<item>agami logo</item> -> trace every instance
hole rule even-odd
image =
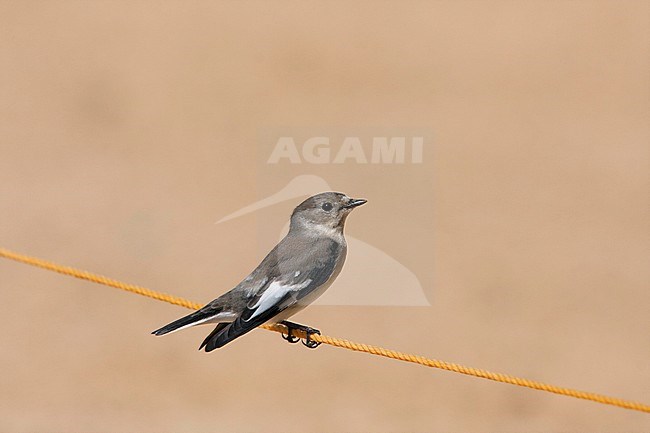
[[[401,136],[382,136],[365,139],[355,136],[344,137],[340,142],[336,142],[328,137],[322,136],[311,137],[303,141],[287,136],[283,136],[278,139],[267,161],[268,164],[276,164],[282,162],[288,162],[292,164],[343,164],[347,162],[352,162],[360,164],[403,164],[407,163],[420,164],[423,160],[423,149],[424,137],[420,136],[409,137]]]

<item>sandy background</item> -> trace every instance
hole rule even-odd
[[[353,170],[328,180],[333,188],[371,201],[349,218],[348,233],[379,247],[415,271],[426,290],[431,307],[313,307],[295,318],[333,335],[563,385],[648,402],[650,386],[649,91],[649,3],[645,1],[393,2],[76,2],[4,2],[0,10],[0,246],[206,302],[231,287],[256,265],[283,223],[296,202],[278,203],[271,218],[258,213],[216,226],[214,221],[260,198],[274,178],[279,188],[290,179],[269,174],[260,162],[261,131],[332,126],[429,129],[436,136],[421,167]],[[194,329],[159,339],[148,332],[186,312],[182,309],[0,259],[0,432],[650,432],[648,415],[413,366],[328,347],[313,351],[283,343],[278,335],[258,330],[223,350],[208,355],[195,349],[209,329]]]

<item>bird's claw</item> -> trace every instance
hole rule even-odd
[[[287,327],[288,330],[286,335],[283,333],[281,334],[283,339],[284,339],[290,343],[294,344],[300,341],[300,338],[296,336],[293,335],[292,331],[293,329],[289,327]]]
[[[307,347],[307,348],[314,349],[318,347],[321,343],[313,340],[311,338],[312,335],[316,334],[321,335],[320,331],[312,328],[310,328],[310,331],[306,332],[306,338],[302,341],[303,345]]]
[[[311,336],[315,334],[321,335],[321,332],[317,329],[312,328],[307,326],[287,321],[280,322],[287,328],[287,334],[282,333],[282,338],[291,343],[296,343],[301,340],[303,345],[308,348],[313,349],[319,346],[321,343],[311,339]],[[293,329],[299,330],[304,332],[306,336],[303,340],[293,334]]]

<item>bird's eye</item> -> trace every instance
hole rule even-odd
[[[331,203],[327,202],[323,204],[322,207],[323,210],[328,211],[332,210],[333,206]]]

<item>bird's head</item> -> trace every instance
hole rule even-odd
[[[291,216],[291,229],[296,229],[299,227],[322,227],[332,229],[342,229],[344,225],[346,218],[353,209],[368,202],[364,199],[353,199],[344,194],[336,192],[325,192],[308,198],[295,208]]]

